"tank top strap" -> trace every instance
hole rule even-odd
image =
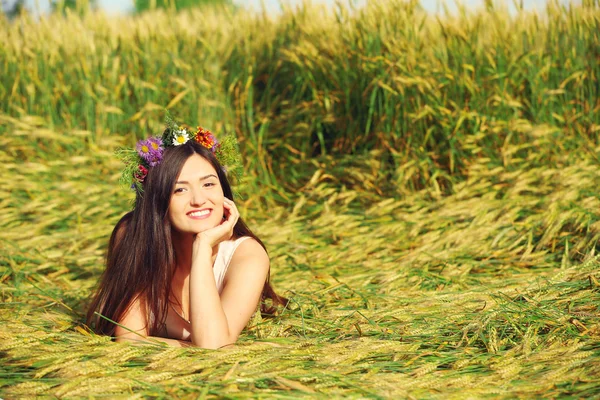
[[[243,236],[235,240],[222,241],[219,245],[218,253],[213,266],[213,272],[219,294],[222,293],[225,276],[234,253],[237,248],[242,242],[251,237],[247,236]]]

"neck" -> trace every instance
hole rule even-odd
[[[175,274],[184,276],[189,275],[192,265],[192,253],[195,236],[194,234],[182,233],[174,230],[172,233],[173,246],[177,264]],[[218,244],[212,247],[211,264],[214,264],[218,250]]]

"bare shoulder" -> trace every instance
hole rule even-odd
[[[145,302],[142,297],[143,296],[137,295],[130,303],[115,329],[115,337],[120,338],[139,338],[139,335],[148,335],[148,327],[147,312]]]
[[[258,268],[262,267],[267,269],[269,265],[269,258],[266,251],[257,240],[251,237],[244,240],[239,244],[234,253],[231,260],[231,266],[242,264],[247,265],[249,264],[254,265]]]
[[[251,237],[241,242],[234,253],[233,258],[237,257],[244,258],[249,256],[252,257],[264,257],[268,259],[268,256],[266,251],[261,245],[258,241]]]

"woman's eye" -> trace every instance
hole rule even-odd
[[[174,191],[174,193],[180,193],[184,191],[184,188],[176,188]]]
[[[206,187],[216,186],[215,185],[215,183],[209,182],[208,182],[203,185]]]

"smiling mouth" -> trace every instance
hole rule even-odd
[[[193,211],[188,213],[187,215],[192,218],[196,219],[200,219],[208,217],[211,213],[212,210],[210,209],[205,209],[203,210]]]

